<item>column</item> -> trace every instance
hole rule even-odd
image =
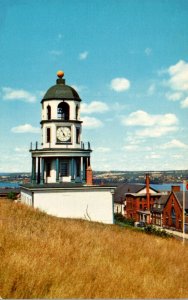
[[[85,183],[86,179],[86,158],[83,158],[83,180]]]
[[[83,178],[83,157],[81,157],[80,160],[80,179],[82,182]]]
[[[44,158],[41,158],[41,184],[44,184]]]
[[[38,157],[38,166],[37,179],[37,184],[41,183],[40,182],[40,157]]]
[[[32,183],[36,183],[36,159],[34,156],[32,159],[32,179],[31,177]]]
[[[73,157],[71,160],[71,182],[74,182],[75,178],[75,173],[74,175],[75,171],[75,161]]]
[[[56,182],[59,182],[59,158],[56,158]]]

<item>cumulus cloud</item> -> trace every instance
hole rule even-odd
[[[174,65],[170,66],[168,69],[168,73],[170,77],[168,83],[171,89],[178,91],[188,91],[188,63],[182,60],[179,61],[179,62]]]
[[[82,120],[84,124],[84,128],[88,128],[90,129],[97,128],[103,126],[103,123],[98,119],[93,117],[89,117],[85,116],[87,117],[82,117]]]
[[[130,81],[128,79],[124,78],[115,78],[111,80],[110,87],[111,89],[117,92],[122,92],[128,90],[130,87]]]
[[[188,108],[188,97],[187,97],[182,101],[181,102],[181,108]]]
[[[58,50],[53,50],[49,51],[49,54],[54,56],[58,56],[62,55],[62,51]]]
[[[81,106],[81,110],[83,114],[88,113],[86,114],[98,113],[102,113],[108,111],[109,109],[108,105],[106,103],[99,101],[92,101],[91,103],[87,104],[88,103],[83,103]]]
[[[152,49],[147,47],[144,51],[147,56],[151,55],[152,51]]]
[[[9,87],[3,87],[2,90],[2,96],[3,100],[7,100],[12,101],[18,100],[26,102],[31,102],[29,103],[36,102],[36,96],[33,94],[25,90],[21,89],[13,89]]]
[[[146,159],[158,159],[162,156],[160,154],[152,153],[150,154],[145,156]]]
[[[60,33],[59,32],[58,37],[59,40],[62,39],[63,35]]]
[[[14,127],[10,130],[14,133],[40,133],[41,129],[40,131],[40,128],[34,127],[32,125],[28,124],[23,124],[25,125],[20,125],[16,127]]]
[[[153,95],[156,89],[156,88],[155,84],[151,84],[148,89],[147,94],[149,96]]]
[[[176,139],[174,139],[169,142],[161,146],[162,149],[167,149],[178,148],[187,149],[188,147],[188,145]]]
[[[169,113],[170,114],[158,115],[153,115],[141,110],[139,110],[137,111],[132,113],[127,117],[122,118],[122,123],[127,126],[149,126],[149,127],[157,125],[164,126],[168,126],[173,125],[178,123],[178,121],[177,117],[173,114]]]
[[[79,54],[79,60],[83,60],[87,59],[89,53],[87,52],[89,51],[85,51]]]
[[[166,93],[166,98],[171,101],[177,101],[181,99],[183,95],[181,92],[176,92],[172,93]]]
[[[94,149],[96,152],[105,153],[107,153],[111,151],[111,149],[107,147],[96,147],[98,148]]]
[[[29,149],[25,148],[16,147],[14,150],[14,151],[19,153],[28,152],[28,150]]]
[[[123,147],[123,150],[130,151],[134,151],[138,149],[139,148],[138,145],[134,144],[136,145],[133,144],[131,145],[127,145]]]
[[[136,131],[136,135],[140,137],[148,137],[153,138],[151,137],[157,138],[165,135],[171,132],[174,132],[178,130],[178,128],[174,126],[170,127],[171,126],[160,126],[159,124],[159,126],[148,128],[142,130],[138,130]]]

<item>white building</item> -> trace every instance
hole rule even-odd
[[[101,187],[92,185],[92,172],[90,164],[90,153],[92,152],[89,141],[86,148],[81,139],[82,133],[82,122],[80,119],[80,104],[81,100],[77,92],[71,87],[65,84],[64,73],[61,71],[57,72],[58,78],[55,85],[49,88],[45,94],[41,102],[42,106],[41,128],[42,132],[42,147],[38,148],[38,142],[33,150],[32,145],[30,150],[32,158],[32,173],[31,184],[22,186],[21,191],[21,201],[45,211],[50,214],[61,217],[80,218],[84,218],[107,223],[113,223],[113,201],[114,187]]]

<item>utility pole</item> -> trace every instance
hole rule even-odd
[[[183,245],[185,241],[185,192],[186,182],[187,181],[183,180],[183,200],[182,215],[183,213],[182,218],[183,233]]]

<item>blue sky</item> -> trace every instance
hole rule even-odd
[[[40,101],[46,90],[55,83],[57,71],[62,69],[65,73],[66,83],[75,87],[82,100],[83,141],[90,141],[93,150],[91,163],[93,170],[141,170],[145,171],[156,170],[188,169],[188,22],[188,0],[182,0],[66,0],[34,0],[30,1],[22,0],[0,0],[0,66],[1,71],[0,82],[0,172],[31,171],[31,160],[29,150],[30,142],[41,141],[40,129],[41,107]]]

